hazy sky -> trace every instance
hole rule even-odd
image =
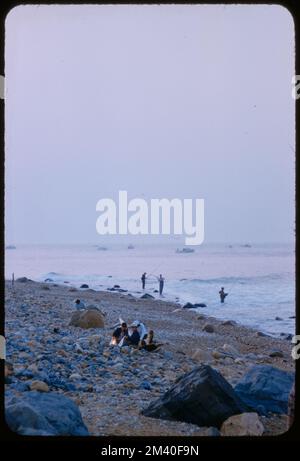
[[[292,16],[281,6],[133,6],[19,6],[11,11],[6,20],[6,54],[5,59],[6,97],[6,243],[85,243],[103,241],[96,233],[96,203],[101,198],[116,198],[119,190],[127,190],[130,198],[205,198],[205,242],[292,242],[294,235],[294,129],[295,102],[291,97],[294,68],[294,26]]]

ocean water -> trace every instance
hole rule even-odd
[[[189,254],[176,254],[177,242],[171,243],[137,244],[134,249],[129,249],[127,244],[109,244],[106,250],[98,249],[98,245],[27,245],[19,246],[15,249],[7,249],[5,253],[5,277],[10,280],[13,272],[16,277],[25,276],[37,281],[43,281],[48,277],[56,283],[66,283],[78,287],[85,282],[93,289],[104,290],[117,284],[137,296],[142,292],[140,278],[143,272],[148,272],[146,291],[158,298],[160,296],[153,291],[158,288],[157,276],[161,273],[165,278],[164,299],[182,303],[189,302],[205,303],[208,307],[197,309],[205,314],[222,319],[231,319],[269,334],[277,336],[281,333],[295,333],[295,319],[289,317],[295,316],[295,258],[293,245],[253,245],[249,247],[238,245],[202,245]],[[218,293],[222,285],[229,294],[224,304],[221,304]],[[278,315],[282,320],[274,320]]]

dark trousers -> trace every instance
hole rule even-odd
[[[161,295],[163,291],[164,283],[165,282],[160,282],[159,285],[159,294]]]

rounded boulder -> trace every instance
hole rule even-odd
[[[94,328],[104,328],[104,317],[100,311],[93,309],[88,309],[82,312],[78,311],[73,314],[69,325],[72,326],[81,328],[85,329]]]

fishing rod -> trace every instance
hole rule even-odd
[[[159,278],[153,273],[156,271],[162,266],[163,262],[161,260],[160,263],[149,273],[150,277],[151,275],[157,278]]]

